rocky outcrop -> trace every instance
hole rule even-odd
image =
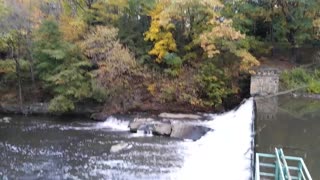
[[[176,124],[172,124],[172,133],[171,131],[170,137],[182,139],[190,139],[195,141],[199,139],[208,132],[212,130],[213,129],[208,128],[208,127],[192,125],[188,124],[180,123],[174,123]]]
[[[152,134],[153,130],[153,125],[151,124],[143,124],[140,126],[139,127],[137,131],[143,132],[143,134]]]
[[[110,153],[115,154],[113,153],[118,153],[122,151],[131,149],[132,147],[132,145],[128,143],[122,143],[114,145],[110,148]]]
[[[91,119],[95,121],[104,121],[110,116],[104,113],[94,113],[90,116],[90,120]]]
[[[142,131],[146,134],[149,134],[150,132],[155,135],[165,136],[174,138],[183,139],[190,139],[195,141],[199,139],[209,131],[211,130],[210,128],[198,125],[191,124],[180,122],[182,123],[175,123],[168,121],[158,121],[153,119],[147,118],[143,118],[145,119],[136,119],[129,124],[130,131],[133,132]]]
[[[9,104],[0,104],[0,112],[7,113],[12,113],[19,114],[17,113],[28,114],[49,114],[48,106],[50,106],[46,103],[33,103],[35,104],[24,105],[21,110],[21,108],[20,105],[14,104],[13,105]]]
[[[148,118],[137,118],[135,119],[129,124],[130,132],[137,132],[137,131],[140,127],[145,126],[149,124],[150,125],[154,123],[155,121],[154,119]]]
[[[170,135],[172,131],[172,125],[169,123],[157,123],[159,124],[155,124],[153,130],[153,134],[157,135],[166,136],[170,136]]]
[[[195,120],[200,119],[203,117],[198,115],[192,114],[182,114],[166,113],[162,113],[158,115],[160,116],[159,117],[163,118],[176,119],[193,119]]]

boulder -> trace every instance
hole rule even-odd
[[[158,115],[160,116],[159,117],[163,118],[172,119],[194,119],[192,120],[200,119],[203,117],[198,115],[192,114],[180,114],[166,113],[162,113]]]
[[[113,153],[117,153],[121,151],[127,150],[132,148],[132,145],[128,143],[122,143],[114,145],[110,148],[110,153],[115,154]]]
[[[151,123],[154,122],[154,119],[148,118],[135,118],[131,123],[130,121],[129,127],[131,132],[137,132],[137,131],[141,126],[149,124],[153,124]]]
[[[159,124],[155,124],[153,128],[153,134],[158,135],[165,136],[169,136],[171,134],[172,128],[171,124],[167,123],[157,123]]]
[[[209,131],[213,130],[207,127],[194,125],[179,123],[174,123],[176,124],[172,124],[172,133],[171,131],[170,137],[182,139],[190,139],[194,141],[198,140],[199,139]]]
[[[144,134],[152,134],[153,130],[153,128],[152,124],[144,124],[140,125],[137,131],[138,132],[142,132]]]
[[[97,121],[105,121],[109,116],[109,115],[102,113],[93,113],[90,117],[92,120]]]

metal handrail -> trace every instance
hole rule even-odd
[[[285,180],[284,172],[283,171],[284,167],[282,167],[282,163],[280,157],[279,158],[279,153],[277,149],[275,149],[276,155],[276,164],[278,168],[277,169],[281,171],[279,171],[280,173],[280,180]],[[276,178],[278,178],[277,176]]]
[[[260,177],[273,177],[277,180],[291,180],[295,179],[302,180],[312,180],[312,178],[305,164],[303,159],[299,157],[287,156],[285,156],[282,149],[279,149],[275,148],[275,154],[256,153],[255,170],[255,180],[260,180]],[[273,163],[266,163],[261,161],[260,158],[265,158],[274,160]],[[262,167],[273,170],[273,173],[268,172],[262,172],[260,168],[261,167]],[[292,161],[297,163],[297,166],[289,166],[287,162],[288,161]],[[297,172],[297,176],[290,175],[290,171],[294,172],[295,171]]]

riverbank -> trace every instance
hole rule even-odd
[[[232,109],[239,105],[244,99],[249,97],[250,77],[243,76],[241,82],[241,88],[237,94],[232,94],[227,97],[223,98],[222,103],[217,106],[209,105],[201,101],[202,97],[191,96],[192,89],[197,89],[190,79],[190,73],[195,74],[194,69],[182,72],[178,79],[171,79],[160,74],[155,75],[152,77],[145,76],[137,77],[129,81],[129,88],[119,90],[113,93],[112,96],[100,102],[90,99],[86,99],[76,103],[74,109],[62,113],[50,111],[50,94],[41,88],[41,84],[36,84],[35,87],[25,84],[24,88],[23,99],[24,100],[22,108],[19,106],[18,93],[12,84],[4,88],[0,89],[0,113],[13,114],[51,115],[77,115],[89,117],[97,121],[103,121],[108,117],[115,114],[138,114],[142,113],[159,114],[163,112],[174,113],[183,113],[188,114],[196,112],[211,113],[221,113]],[[281,56],[275,56],[271,57],[260,57],[259,60],[261,63],[259,67],[275,67],[281,71],[289,71],[297,67],[297,64],[293,63]],[[319,95],[313,94],[293,93],[293,96],[301,96],[319,99]]]
[[[66,115],[83,116],[90,117],[94,120],[101,121],[112,115],[119,114],[138,114],[145,113],[158,115],[163,112],[172,113],[179,113],[188,114],[197,112],[208,113],[220,113],[232,109],[240,104],[244,97],[237,95],[227,98],[225,100],[220,106],[214,107],[206,105],[193,105],[188,102],[178,101],[174,100],[162,101],[158,99],[160,95],[151,95],[146,89],[146,92],[134,92],[133,94],[119,93],[119,96],[107,100],[103,102],[95,102],[91,100],[76,103],[74,109],[64,113],[50,111],[50,102],[48,101],[47,95],[40,92],[35,95],[25,91],[24,101],[21,107],[18,101],[18,95],[14,89],[8,89],[8,90],[0,92],[0,113],[11,114],[38,115],[50,115],[55,116]]]

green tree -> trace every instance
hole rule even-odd
[[[6,9],[4,3],[4,1],[2,0],[0,0],[0,18],[5,14],[7,10]]]
[[[274,46],[278,43],[292,48],[293,61],[296,59],[296,49],[307,42],[314,41],[317,31],[317,24],[319,16],[318,10],[320,5],[317,0],[299,1],[301,0],[283,0],[261,1],[250,1],[242,0],[240,1],[236,1],[235,4],[228,3],[225,14],[228,18],[232,17],[235,23],[235,27],[248,35],[254,36],[266,41],[272,42],[272,46]]]
[[[142,63],[146,63],[150,62],[151,56],[147,53],[151,50],[152,43],[144,40],[142,34],[148,30],[150,25],[151,20],[148,15],[148,13],[153,7],[155,3],[155,0],[128,0],[128,6],[124,10],[123,15],[119,19],[116,27],[119,29],[118,36],[122,44],[129,48],[132,53],[133,51],[138,62]]]
[[[90,25],[111,25],[116,26],[120,17],[122,16],[125,8],[128,8],[128,0],[110,0],[106,1],[102,0],[97,1],[91,5],[91,8],[87,10],[86,14],[84,16],[86,20],[86,22]]]
[[[50,102],[49,110],[56,112],[64,112],[72,110],[75,108],[75,103],[85,98],[90,97],[91,88],[90,83],[90,75],[87,69],[90,65],[88,61],[81,55],[79,48],[64,41],[62,37],[62,34],[59,30],[58,24],[54,21],[50,20],[45,20],[42,24],[37,32],[34,47],[34,56],[37,60],[36,65],[36,70],[46,89],[53,94],[53,98]]]
[[[1,34],[0,37],[0,50],[1,48],[10,53],[10,57],[13,61],[14,59],[15,66],[15,70],[17,78],[18,92],[20,109],[22,112],[23,106],[22,82],[21,71],[21,66],[19,56],[20,51],[22,43],[18,40],[21,40],[21,34],[18,32],[20,31],[11,30],[13,31],[8,32],[5,34]]]

